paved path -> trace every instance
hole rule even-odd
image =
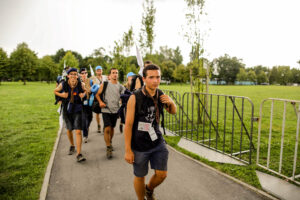
[[[114,130],[116,131],[113,141],[114,151],[112,160],[106,160],[106,149],[103,137],[103,133],[100,134],[96,132],[95,116],[91,125],[91,129],[88,143],[83,143],[83,152],[87,159],[86,163],[77,163],[74,155],[68,155],[69,144],[65,129],[63,130],[55,157],[48,189],[47,200],[94,200],[99,199],[108,200],[132,200],[136,199],[133,185],[133,174],[132,166],[128,164],[124,161],[124,135],[119,133],[118,127]],[[156,195],[159,200],[187,200],[210,199],[230,200],[253,199],[266,199],[266,198],[221,175],[216,172],[201,165],[169,148],[169,166],[168,176],[164,183],[157,188]],[[146,180],[154,173],[150,170]]]

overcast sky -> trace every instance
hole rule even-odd
[[[95,48],[103,47],[108,51],[112,48],[115,40],[120,40],[122,36],[132,25],[137,39],[140,28],[142,13],[142,0],[0,0],[0,47],[10,54],[16,47],[18,43],[25,42],[41,57],[48,54],[54,54],[59,48],[70,49],[78,52],[85,56],[90,55]],[[275,65],[287,65],[300,68],[297,62],[300,58],[300,0],[206,0],[205,9],[208,14],[204,29],[210,30],[204,40],[205,56],[211,60],[225,54],[239,58],[249,67],[260,65],[271,67]],[[155,7],[157,8],[155,28],[155,38],[154,49],[166,45],[173,48],[179,46],[184,57],[184,63],[188,62],[190,49],[181,32],[185,21],[185,0],[155,0]]]

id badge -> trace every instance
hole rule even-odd
[[[153,127],[151,126],[149,133],[151,140],[154,141],[159,138],[157,136],[157,135]]]
[[[138,125],[138,130],[141,131],[149,132],[151,127],[151,123],[141,122],[139,122]]]
[[[88,100],[84,100],[83,105],[87,106],[88,104]]]

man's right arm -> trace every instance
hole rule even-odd
[[[128,101],[127,106],[127,111],[126,115],[124,137],[125,135],[125,160],[130,164],[132,164],[134,161],[134,155],[131,148],[132,130],[134,121],[135,113],[135,108],[136,100],[135,95],[131,95]]]
[[[100,95],[101,94],[103,90],[103,84],[104,86],[103,82],[100,86],[100,87],[96,95],[95,96],[98,102],[99,102],[99,106],[102,108],[106,107],[106,104],[101,100]]]
[[[57,96],[64,98],[67,98],[68,97],[68,93],[65,92],[61,93],[60,92],[62,89],[62,83],[60,83],[54,90],[54,94]]]

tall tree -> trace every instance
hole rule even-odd
[[[204,5],[205,1],[203,0],[185,0],[187,7],[186,19],[186,23],[184,27],[183,28],[184,36],[187,40],[191,47],[190,59],[190,63],[195,64],[196,64],[199,69],[200,73],[199,72],[197,76],[199,77],[194,77],[191,75],[193,74],[191,69],[190,73],[191,93],[193,90],[193,79],[197,82],[196,85],[196,92],[203,92],[204,88],[204,86],[201,79],[205,77],[200,77],[198,75],[201,74],[205,74],[204,71],[204,65],[202,57],[204,52],[203,44],[204,38],[203,26],[201,26],[201,21],[203,17],[204,13]]]
[[[257,84],[259,84],[259,85],[263,83],[267,83],[268,82],[268,78],[265,72],[264,71],[260,71],[258,75],[257,76]]]
[[[40,58],[39,75],[39,79],[42,80],[46,80],[48,83],[55,79],[60,72],[57,64],[53,61],[52,57],[47,55],[48,56],[44,56],[41,60]]]
[[[67,51],[64,57],[60,60],[59,65],[59,72],[61,72],[62,71],[64,66],[64,61],[67,67],[68,66],[75,68],[78,68],[79,64],[79,62],[76,58],[72,53],[71,51]]]
[[[155,18],[156,8],[154,8],[154,1],[152,0],[145,0],[143,3],[143,8],[144,12],[142,16],[142,24],[141,31],[139,35],[139,41],[141,49],[144,53],[147,52],[151,55],[153,50],[153,45],[155,36],[154,31]],[[148,51],[145,50],[148,49]]]
[[[124,48],[125,54],[128,58],[130,51],[130,50],[134,44],[134,40],[133,39],[134,37],[133,30],[132,26],[131,26],[128,31],[129,32],[124,32],[123,35],[122,41]]]
[[[225,54],[225,55],[220,57],[215,60],[218,70],[217,70],[219,73],[218,78],[221,80],[226,81],[227,84],[234,84],[235,80],[236,82],[237,75],[239,72],[240,68],[244,68],[245,66],[246,65],[242,63],[242,59],[237,59],[239,58],[233,57],[231,58],[229,55]]]
[[[244,68],[240,68],[239,73],[238,72],[236,80],[239,81],[246,81],[247,79],[247,74]]]
[[[256,83],[256,78],[257,80],[256,73],[252,70],[250,70],[247,74],[247,79],[252,82]]]
[[[0,86],[1,84],[2,79],[8,78],[8,72],[9,60],[7,56],[7,54],[1,47],[0,50]]]
[[[33,77],[31,77],[35,72],[37,66],[38,60],[36,53],[29,49],[28,45],[25,43],[20,43],[22,44],[18,44],[16,49],[11,53],[10,60],[11,65],[14,77],[15,78],[24,80],[23,81],[24,85],[26,85],[26,81]]]

